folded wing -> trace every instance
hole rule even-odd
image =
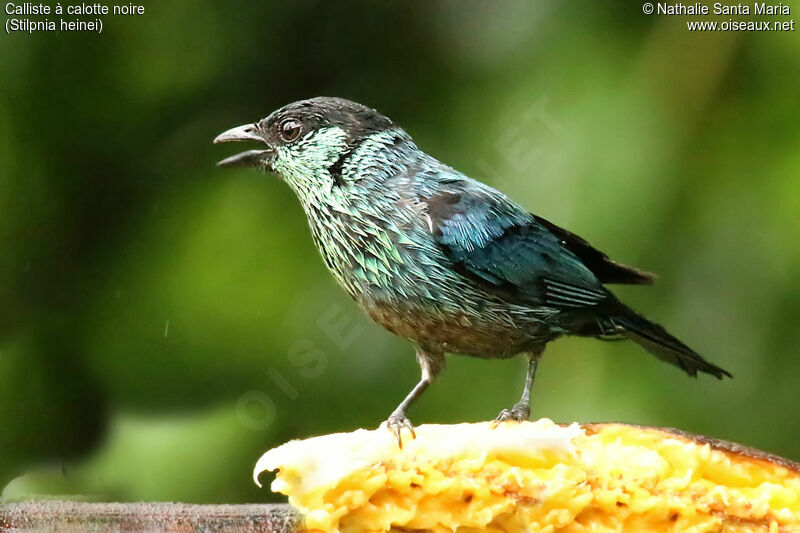
[[[448,189],[421,198],[427,205],[434,237],[441,248],[459,271],[487,288],[507,298],[517,298],[559,308],[591,307],[614,298],[604,287],[603,283],[651,283],[652,274],[616,263],[578,236],[524,210],[499,193],[476,182],[459,182],[448,184]]]

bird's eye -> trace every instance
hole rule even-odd
[[[298,138],[302,130],[302,125],[297,121],[293,119],[287,119],[281,123],[279,127],[279,131],[281,138],[284,142],[289,142],[293,141]]]

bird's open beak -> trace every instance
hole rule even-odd
[[[272,166],[275,156],[275,151],[268,144],[266,149],[258,149],[248,150],[222,160],[217,163],[217,166],[231,167],[236,166],[241,166],[258,167],[267,170],[272,170]],[[246,124],[248,125],[239,126],[226,131],[215,138],[213,142],[218,143],[238,141],[255,141],[263,144],[267,144],[260,132],[256,124]]]

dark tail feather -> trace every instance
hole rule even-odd
[[[709,362],[669,333],[661,326],[625,307],[624,313],[610,317],[606,320],[611,323],[615,331],[634,341],[659,358],[679,367],[691,376],[696,377],[699,371],[713,375],[719,379],[732,376],[729,372]]]

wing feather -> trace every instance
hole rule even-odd
[[[564,234],[555,234],[549,226],[496,191],[476,182],[449,183],[447,191],[439,191],[421,198],[427,205],[434,238],[458,271],[503,297],[560,308],[578,308],[595,306],[614,297],[602,286],[602,281],[584,262],[582,257],[565,244]]]

